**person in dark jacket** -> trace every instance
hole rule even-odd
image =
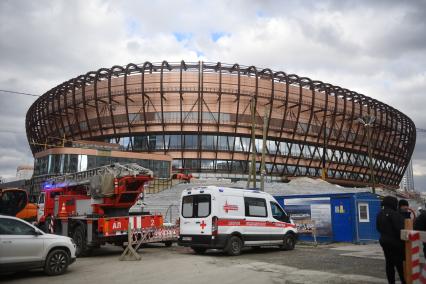
[[[389,283],[395,283],[395,269],[396,267],[401,283],[405,283],[403,272],[404,248],[404,243],[400,238],[400,232],[404,227],[404,219],[402,215],[398,213],[397,209],[398,205],[398,201],[397,198],[390,196],[385,196],[382,202],[382,209],[377,216],[376,228],[380,234],[380,239],[379,241],[384,253],[386,265],[386,274]]]
[[[426,231],[426,211],[421,208],[419,210],[419,215],[415,220],[414,224],[413,229],[419,231]],[[426,243],[423,243],[423,251],[425,258],[426,256]]]
[[[409,208],[409,204],[407,200],[405,199],[400,199],[398,203],[398,210],[401,215],[406,219],[411,219],[411,213]]]

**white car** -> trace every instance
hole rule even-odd
[[[46,274],[51,275],[59,275],[65,272],[68,266],[75,261],[76,257],[75,255],[76,249],[75,243],[68,237],[50,234],[46,234],[34,226],[25,221],[15,217],[0,215],[0,273],[8,272],[12,272],[39,268],[43,268]]]

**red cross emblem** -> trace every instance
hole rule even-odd
[[[230,211],[236,211],[238,210],[238,206],[236,205],[231,205],[227,203],[227,200],[225,204],[223,207],[224,210],[227,214],[229,210]]]
[[[200,223],[200,226],[203,231],[206,226],[207,225],[204,220]]]

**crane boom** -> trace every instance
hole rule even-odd
[[[141,175],[153,177],[153,172],[150,170],[139,165],[135,163],[123,164],[118,163],[114,163],[114,164],[102,166],[84,171],[73,173],[66,174],[59,176],[54,177],[46,181],[44,185],[46,187],[65,187],[88,184],[92,181],[93,177],[98,176],[104,176],[109,175],[115,178],[120,178],[126,176],[134,176]]]

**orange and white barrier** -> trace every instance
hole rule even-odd
[[[417,231],[410,231],[408,237],[411,242],[411,278],[413,283],[417,283],[417,282],[420,278],[420,273],[421,269],[420,262],[420,249],[421,245],[420,238],[420,233]]]
[[[421,243],[426,241],[426,232],[422,231],[406,230],[401,230],[401,239],[406,241],[406,249],[405,272],[405,277],[406,283],[411,284],[420,284],[418,283],[426,284],[426,264],[421,265],[420,260],[420,255]]]

